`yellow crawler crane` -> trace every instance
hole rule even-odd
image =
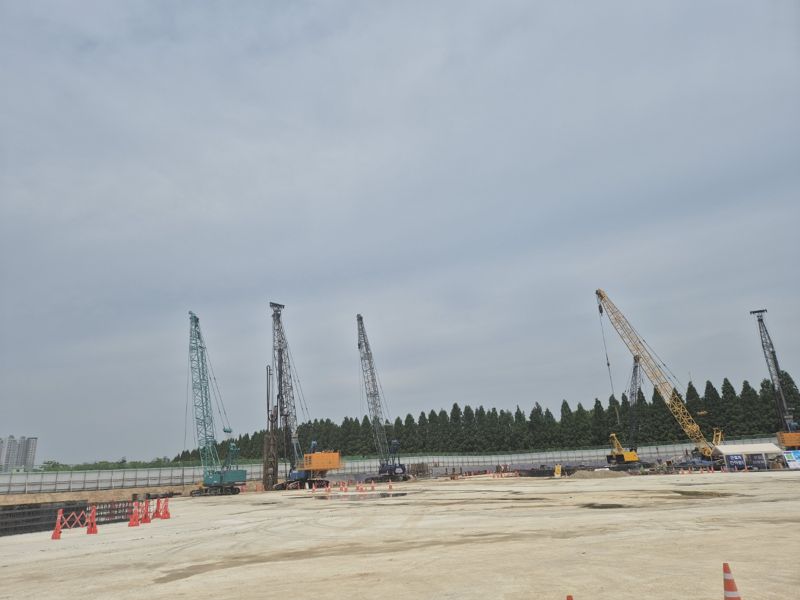
[[[686,435],[696,444],[697,449],[704,458],[710,459],[713,451],[713,445],[706,440],[699,426],[688,411],[681,398],[672,379],[664,373],[644,341],[625,317],[608,297],[603,290],[597,289],[596,293],[599,311],[606,314],[609,320],[628,348],[634,356],[639,356],[640,364],[645,374],[657,390]]]
[[[610,440],[612,444],[612,453],[607,457],[610,463],[619,465],[624,464],[638,463],[639,461],[638,453],[634,450],[625,450],[618,439],[616,433],[610,433]]]

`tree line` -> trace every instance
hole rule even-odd
[[[643,445],[664,442],[684,442],[687,438],[656,390],[648,401],[640,391],[633,411],[632,401],[623,394],[619,400],[612,395],[605,405],[597,398],[589,408],[580,403],[573,409],[566,400],[562,401],[558,418],[536,401],[527,413],[518,405],[515,410],[454,405],[448,410],[421,412],[416,418],[410,414],[386,424],[387,438],[399,440],[401,454],[425,453],[479,453],[561,449],[609,445],[609,434],[615,432],[624,446]],[[763,380],[757,391],[746,380],[738,393],[726,377],[719,390],[708,380],[701,395],[690,381],[683,397],[685,404],[710,442],[714,427],[722,428],[727,438],[764,434],[771,435],[783,428],[776,409],[774,388],[769,380]],[[372,427],[368,417],[359,418],[345,417],[340,424],[328,419],[308,421],[297,427],[302,449],[308,449],[314,439],[320,449],[338,450],[345,456],[367,456],[376,454]],[[243,459],[261,459],[265,431],[237,436],[235,440]],[[795,415],[800,414],[800,392],[789,374],[782,371],[782,384],[786,398]],[[175,457],[176,461],[196,461],[199,453],[187,450]],[[631,439],[631,424],[634,414],[637,425],[635,440]],[[225,456],[227,443],[219,443],[220,456]]]

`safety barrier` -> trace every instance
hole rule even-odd
[[[165,467],[167,468],[9,473],[0,473],[0,494],[15,494],[94,491],[117,489],[192,485],[203,479],[202,467]],[[556,450],[472,455],[462,454],[447,455],[441,454],[403,455],[403,462],[409,465],[414,464],[422,465],[426,474],[435,477],[450,473],[453,469],[480,470],[506,464],[511,470],[543,465],[604,466],[609,448],[586,448],[574,450]],[[643,461],[655,462],[688,456],[694,444],[669,443],[639,447],[638,454]],[[329,476],[367,474],[376,472],[379,467],[378,458],[359,458],[348,457],[342,468],[330,471]],[[262,481],[262,463],[239,465],[246,471],[248,481]],[[775,436],[769,437],[726,441],[726,443],[763,443],[776,441]],[[282,462],[279,467],[279,472],[284,473],[288,465]]]

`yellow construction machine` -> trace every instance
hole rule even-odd
[[[633,449],[629,450],[625,450],[618,439],[616,433],[610,433],[610,440],[612,444],[612,450],[611,454],[607,455],[607,460],[609,464],[622,465],[626,464],[639,463],[638,453]]]

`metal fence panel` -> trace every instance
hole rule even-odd
[[[0,473],[0,494],[13,494],[91,491],[147,487],[192,485],[203,479],[203,467],[183,467],[175,466],[166,468],[11,473]],[[497,453],[478,455],[450,455],[432,454],[404,456],[405,464],[427,463],[434,473],[441,473],[443,469],[492,470],[498,465],[508,465],[513,468],[560,464],[574,466],[598,466],[606,464],[607,448],[586,448],[574,450],[550,450],[515,453]],[[639,447],[638,455],[646,461],[653,462],[682,457],[691,452],[694,446],[689,443],[671,443]],[[346,460],[342,468],[329,472],[332,478],[350,475],[362,475],[378,473],[379,461],[375,458],[351,458]],[[262,463],[242,465],[249,481],[260,481],[262,477]],[[727,440],[722,444],[776,443],[775,436],[740,440]],[[278,470],[284,474],[289,465],[282,461]]]

